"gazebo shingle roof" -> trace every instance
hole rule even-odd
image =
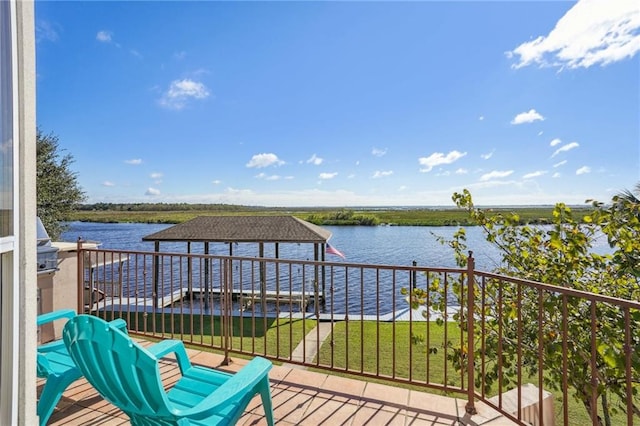
[[[292,216],[201,216],[191,220],[143,237],[142,241],[163,241],[212,242],[269,242],[324,243],[331,237],[331,232],[318,226]]]

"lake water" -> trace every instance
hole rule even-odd
[[[439,243],[436,236],[451,238],[457,227],[376,226],[323,226],[333,234],[330,240],[331,245],[343,253],[347,262],[406,266],[415,261],[419,266],[438,267],[456,267],[452,249]],[[143,237],[171,226],[163,224],[70,222],[68,230],[62,234],[62,241],[75,242],[81,236],[84,240],[101,242],[101,248],[137,251],[153,251],[154,247],[153,242],[142,242]],[[500,256],[496,249],[485,241],[480,227],[467,227],[468,248],[473,251],[478,269],[491,270],[499,263]],[[280,258],[306,259],[313,260],[311,244],[280,244]],[[233,249],[234,255],[245,256],[257,256],[258,252],[257,244],[237,244]],[[161,243],[161,250],[165,252],[186,252],[186,243]],[[213,242],[210,246],[210,254],[228,254],[229,249],[227,244]],[[328,254],[325,258],[329,261],[342,261],[340,257]],[[202,246],[194,243],[191,251],[195,253],[202,252]],[[265,255],[270,256],[273,245],[265,244]]]

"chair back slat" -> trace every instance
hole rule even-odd
[[[88,381],[111,403],[134,415],[147,416],[151,415],[156,416],[170,415],[169,403],[164,392],[156,359],[142,347],[132,341],[128,335],[97,318],[83,315],[70,319],[64,330],[63,337],[71,356],[84,373]]]

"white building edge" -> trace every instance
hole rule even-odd
[[[30,0],[1,0],[0,5],[0,216],[0,425],[30,425],[38,423],[36,411],[36,353],[37,337],[36,322],[37,300],[36,241],[36,148],[35,89],[36,83],[35,54],[34,2]]]

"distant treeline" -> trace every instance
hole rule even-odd
[[[370,226],[383,225],[422,226],[475,226],[465,211],[454,208],[388,208],[345,208],[339,209],[326,207],[301,208],[248,206],[224,204],[151,203],[97,203],[82,205],[77,211],[70,214],[66,219],[70,221],[100,222],[107,223],[121,222],[150,223],[163,223],[172,224],[185,222],[198,216],[217,215],[291,215],[318,225],[351,225]],[[553,206],[542,206],[540,207],[515,207],[511,208],[501,207],[490,209],[489,214],[517,212],[521,224],[548,224],[552,222]],[[588,207],[575,207],[573,211],[577,220],[590,211]]]
[[[78,207],[77,211],[126,211],[149,212],[184,211],[243,211],[255,209],[258,210],[267,209],[263,207],[244,206],[227,204],[200,204],[178,203],[96,203],[94,204],[83,204]]]

